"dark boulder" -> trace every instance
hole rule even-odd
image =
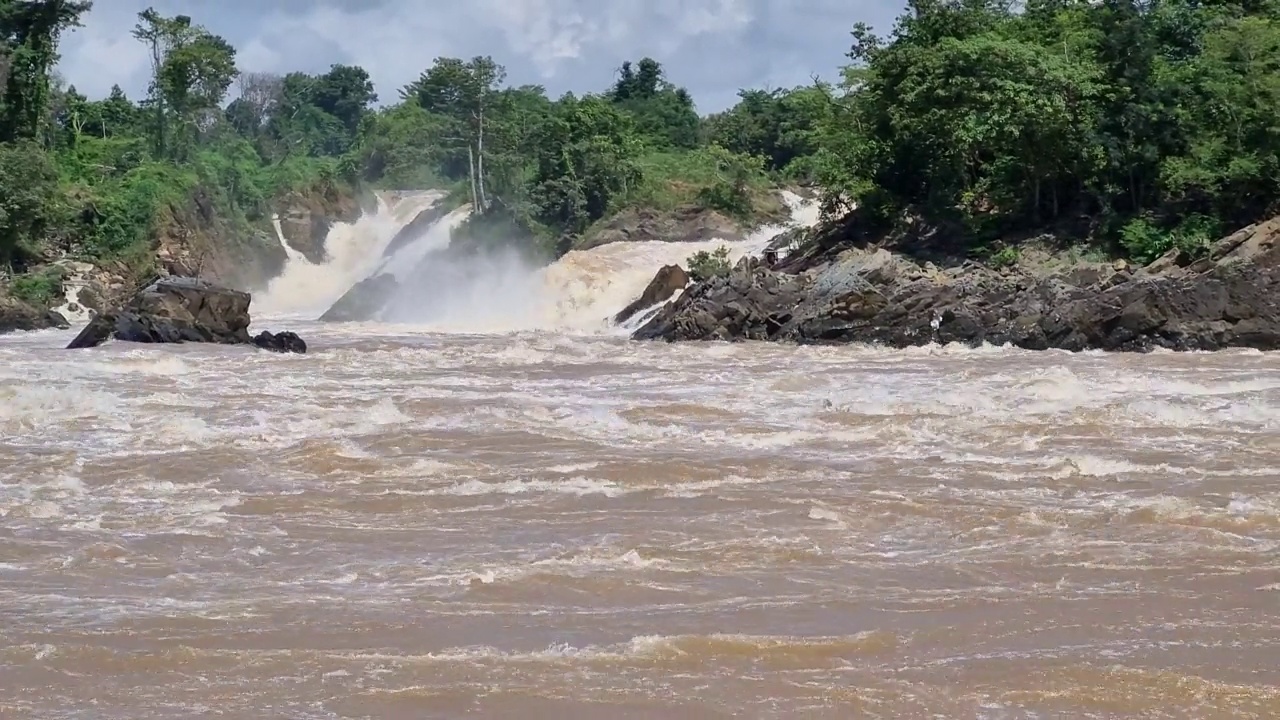
[[[287,331],[273,334],[267,331],[262,331],[252,339],[253,344],[260,348],[276,352],[306,354],[308,345],[297,334]]]
[[[345,322],[376,320],[390,302],[399,288],[399,284],[394,276],[388,272],[364,279],[353,286],[320,317],[321,322]]]
[[[659,269],[653,278],[638,298],[613,317],[614,324],[622,324],[639,312],[665,301],[687,286],[690,279],[688,273],[678,265],[668,265]]]
[[[29,331],[49,329],[68,329],[69,324],[65,317],[55,311],[38,308],[12,297],[0,296],[0,334],[18,331]]]
[[[179,277],[166,277],[154,281],[138,292],[120,308],[97,315],[67,347],[71,349],[94,347],[112,338],[122,341],[146,343],[172,343],[195,342],[223,344],[252,344],[247,329],[250,323],[249,309],[251,298],[248,293],[221,287],[199,279]]]

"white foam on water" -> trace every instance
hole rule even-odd
[[[1240,629],[1241,607],[1256,615],[1276,597],[1275,558],[1280,546],[1279,390],[1275,354],[1151,355],[1032,353],[1008,349],[821,347],[639,343],[575,331],[448,335],[376,324],[299,323],[313,350],[300,358],[218,346],[107,346],[86,352],[63,352],[67,332],[0,336],[0,517],[9,529],[1,572],[16,633],[52,643],[47,662],[87,676],[110,663],[137,662],[136,643],[165,643],[183,632],[193,645],[217,644],[220,661],[174,681],[184,706],[144,695],[147,675],[114,674],[127,711],[193,713],[208,676],[239,692],[297,708],[326,692],[355,694],[441,678],[434,690],[473,692],[476,676],[497,687],[594,679],[611,692],[648,693],[657,674],[715,688],[719,678],[794,669],[823,692],[847,689],[855,672],[882,675],[872,656],[896,642],[879,620],[910,613],[959,637],[905,628],[894,666],[988,656],[1034,649],[1093,661],[1104,642],[1136,647],[1172,617],[1204,623],[1181,639],[1229,648],[1243,671],[1265,670],[1275,635],[1264,623]],[[261,677],[283,677],[301,662],[343,687],[262,686]],[[308,647],[378,648],[371,654],[282,647],[303,625],[324,636]],[[1044,611],[1003,616],[1009,633],[987,633],[991,607],[1005,603]],[[774,702],[794,716],[802,703],[762,691],[735,712]],[[37,651],[10,650],[4,661],[22,673]],[[502,630],[509,617],[540,617],[517,637]],[[90,699],[35,692],[43,708]],[[1081,623],[1106,606],[1114,622],[1100,629]],[[376,657],[407,675],[389,681]]]

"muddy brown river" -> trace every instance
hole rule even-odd
[[[441,334],[394,326],[293,325],[312,343],[311,355],[284,357],[237,348],[108,346],[85,352],[62,352],[68,332],[0,337],[0,718],[143,720],[154,718],[506,718],[564,720],[763,718],[1280,718],[1280,357],[1256,353],[1119,355],[930,348],[907,351],[738,344],[663,345],[565,333]]]

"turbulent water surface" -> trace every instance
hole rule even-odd
[[[11,718],[804,718],[1280,717],[1280,359],[1255,353],[1118,356],[929,348],[912,351],[755,345],[662,345],[567,333],[461,335],[390,326],[324,327],[293,323],[312,342],[309,356],[278,356],[240,348],[107,346],[84,352],[59,351],[69,332],[0,337],[0,717]]]

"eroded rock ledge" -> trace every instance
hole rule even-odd
[[[693,285],[633,334],[634,339],[693,340],[770,340],[809,343],[868,343],[896,347],[941,343],[1010,345],[1027,349],[1147,351],[1158,347],[1176,350],[1215,350],[1233,347],[1280,350],[1280,222],[1279,218],[1247,227],[1215,244],[1206,256],[1190,263],[1174,252],[1144,268],[1084,263],[1051,271],[996,270],[973,262],[943,270],[884,248],[846,248],[768,267],[757,259],[745,258],[726,276]]]

